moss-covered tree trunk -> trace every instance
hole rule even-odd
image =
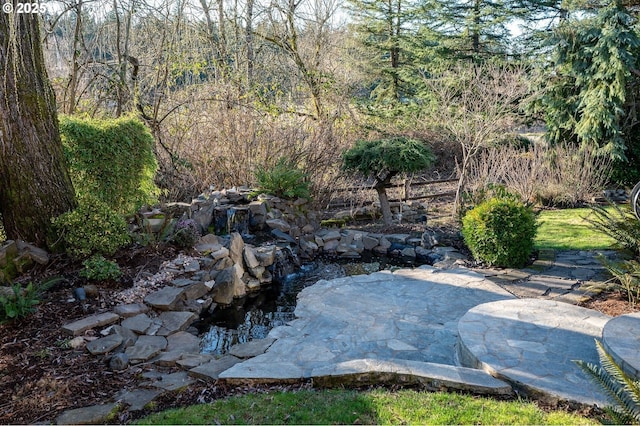
[[[75,207],[74,191],[66,169],[58,127],[54,94],[45,69],[37,14],[0,13],[0,81],[0,210],[8,238],[19,238],[42,245],[46,240],[46,234],[51,218]]]

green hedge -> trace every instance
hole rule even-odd
[[[159,190],[154,183],[154,176],[157,169],[157,163],[154,153],[154,140],[148,129],[139,121],[132,117],[124,117],[116,119],[84,119],[68,116],[60,116],[60,130],[66,158],[71,176],[77,195],[81,197],[90,194],[108,205],[114,210],[124,214],[133,212],[142,205],[156,203]]]

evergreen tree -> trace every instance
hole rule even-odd
[[[394,105],[413,92],[411,87],[404,75],[404,68],[412,62],[407,45],[410,41],[415,43],[418,33],[416,23],[417,5],[411,0],[351,0],[349,9],[352,14],[355,29],[360,47],[359,55],[363,62],[363,66],[370,79],[370,86],[369,90],[370,98],[380,103]]]
[[[611,156],[621,166],[638,152],[638,139],[636,135],[635,101],[640,72],[636,69],[640,50],[640,40],[635,28],[635,20],[626,9],[621,0],[617,0],[598,10],[596,14],[582,19],[569,19],[556,28],[552,40],[555,49],[551,64],[542,77],[542,94],[534,105],[542,112],[547,123],[549,139],[553,142],[572,140],[582,144],[598,147],[601,153]]]

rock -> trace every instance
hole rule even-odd
[[[416,246],[418,247],[415,247],[416,258],[421,260],[425,260],[429,259],[429,256],[431,252],[425,248],[421,246]]]
[[[109,403],[107,404],[103,404],[69,410],[65,411],[56,418],[56,424],[61,425],[86,424],[107,424],[114,423],[116,410],[120,407],[118,403]]]
[[[294,238],[290,235],[278,229],[272,229],[270,233],[279,239],[279,240],[286,241],[290,243],[295,244],[296,242],[295,238]]]
[[[222,270],[216,278],[214,289],[215,293],[213,298],[214,302],[225,305],[228,305],[232,303],[235,293],[235,288],[240,285],[244,286],[241,280],[237,277],[235,268],[232,266]],[[239,279],[240,283],[237,282]]]
[[[438,234],[434,231],[430,230],[426,230],[422,235],[422,246],[427,249],[430,249],[439,244]]]
[[[166,348],[167,344],[166,338],[161,336],[149,336],[145,335],[139,337],[134,346],[127,348],[125,352],[129,358],[131,363],[135,363],[144,362],[150,359]]]
[[[333,218],[339,220],[352,219],[353,216],[351,211],[349,210],[343,210],[345,211],[340,211],[335,214],[334,214]]]
[[[266,270],[266,268],[262,266],[257,266],[259,267],[251,268],[249,270],[250,275],[254,277],[259,280],[262,279],[263,276]]]
[[[224,258],[229,256],[229,249],[225,247],[219,246],[221,245],[216,245],[216,247],[221,247],[216,250],[217,251],[212,251],[209,255],[212,259],[216,260]]]
[[[90,298],[98,298],[99,296],[99,291],[97,286],[92,284],[88,284],[88,285],[83,286],[84,291],[86,296]]]
[[[315,227],[311,224],[307,224],[302,227],[301,232],[306,235],[308,234],[312,234],[315,230]]]
[[[233,266],[233,262],[230,257],[222,257],[224,258],[219,259],[213,267],[214,272],[215,271],[222,271],[222,270],[227,268]],[[211,272],[210,270],[210,275],[215,275]]]
[[[163,389],[167,391],[177,391],[192,385],[195,381],[189,378],[187,373],[181,370],[180,372],[168,374],[163,374],[160,376],[160,380],[151,383],[152,386],[157,387]]]
[[[157,333],[158,336],[168,336],[179,331],[185,331],[194,321],[198,319],[198,316],[192,312],[176,311],[172,311],[170,312],[164,312],[158,317],[162,322],[162,326]]]
[[[254,253],[261,266],[265,267],[265,268],[270,266],[274,263],[276,256],[276,246],[267,246],[263,247],[258,247]]]
[[[18,250],[16,242],[13,240],[6,240],[0,247],[0,268],[3,268],[7,266],[9,260],[15,258],[18,254]]]
[[[231,355],[224,355],[223,357],[211,361],[189,370],[189,375],[207,380],[213,381],[218,379],[219,374],[230,368],[234,365],[241,361],[240,359]]]
[[[112,356],[109,361],[109,366],[111,370],[116,371],[121,371],[126,369],[129,365],[129,356],[125,353],[117,353]]]
[[[114,325],[111,327],[110,334],[118,335],[122,338],[122,342],[119,349],[121,348],[123,349],[130,346],[134,345],[137,340],[138,336],[131,330],[127,328],[120,325]]]
[[[126,328],[138,334],[145,334],[146,332],[152,324],[152,320],[144,313],[126,319],[122,321],[121,326]]]
[[[249,269],[256,268],[261,265],[259,261],[258,261],[252,248],[247,246],[245,246],[244,251],[244,260],[246,265]]]
[[[259,291],[261,285],[259,280],[255,278],[249,278],[246,283],[246,290],[251,292],[255,291]]]
[[[391,247],[391,243],[386,237],[382,237],[379,241],[379,245],[374,248],[373,251],[377,253],[384,254],[386,254],[390,248]]]
[[[179,331],[167,337],[167,346],[166,350],[169,352],[179,352],[187,354],[190,353],[200,353],[200,341],[201,339],[188,332],[184,331]]]
[[[153,293],[151,293],[145,297],[144,301],[155,308],[166,311],[173,310],[178,302],[183,299],[183,289],[167,286]]]
[[[276,229],[282,232],[287,233],[290,231],[291,227],[287,222],[281,219],[267,219],[265,223],[272,229]]]
[[[114,323],[120,319],[119,315],[109,312],[93,315],[77,321],[67,324],[62,327],[63,331],[74,336],[79,335],[90,329],[95,328]]]
[[[171,283],[173,286],[181,288],[186,287],[197,282],[193,280],[185,278],[178,278],[173,280],[172,279]]]
[[[113,334],[92,341],[87,344],[87,350],[93,355],[101,355],[111,351],[116,348],[121,344],[123,340],[121,336]]]
[[[321,237],[324,243],[325,244],[330,241],[340,239],[342,236],[340,232],[336,231],[330,231],[323,235]]]
[[[194,300],[202,297],[209,293],[209,292],[213,286],[213,282],[210,288],[205,283],[199,282],[195,282],[184,289],[184,295],[187,300]]]
[[[401,251],[401,255],[405,257],[414,258],[416,257],[416,253],[415,248],[411,247],[406,247]]]
[[[235,232],[230,235],[229,252],[229,256],[233,262],[233,264],[242,264],[243,258],[244,242],[240,234]]]
[[[406,244],[407,239],[411,236],[408,234],[389,234],[391,235],[386,235],[385,238],[391,243],[393,243]]]
[[[192,214],[192,219],[199,225],[201,233],[207,233],[213,219],[214,204],[211,201],[211,203],[203,206]]]
[[[196,272],[200,270],[200,266],[199,262],[195,259],[191,259],[183,265],[184,269],[184,272],[189,273],[191,273]]]
[[[45,265],[49,263],[49,256],[47,251],[25,242],[19,239],[16,243],[18,251],[22,253],[28,253],[28,256],[35,262],[41,265]]]
[[[197,244],[195,245],[219,245],[221,244],[219,239],[217,235],[211,233],[207,233],[209,234],[204,235],[199,239]]]
[[[206,354],[199,354],[195,353],[193,354],[187,354],[180,358],[176,363],[178,365],[184,369],[190,369],[194,368],[211,361],[213,358],[213,356]]]
[[[371,236],[366,235],[362,237],[362,242],[366,250],[371,250],[376,247],[379,243],[379,240],[376,238],[371,237]]]
[[[149,311],[149,307],[147,305],[139,303],[133,304],[124,304],[115,306],[113,310],[115,313],[124,318],[131,317],[137,315],[141,313],[145,313]]]
[[[249,203],[249,208],[251,212],[254,216],[261,216],[263,217],[267,215],[267,206],[265,201],[261,200],[257,200]]]
[[[411,237],[407,239],[406,243],[411,246],[416,247],[421,245],[422,241],[422,239],[421,238]]]
[[[238,263],[233,266],[235,272],[234,289],[234,297],[241,297],[246,295],[246,287],[241,277],[244,275],[244,268]]]
[[[323,249],[325,252],[329,252],[336,251],[339,245],[339,240],[337,239],[332,239],[334,240],[326,241],[325,241]]]
[[[237,344],[233,346],[229,349],[229,354],[239,358],[245,359],[254,357],[262,354],[266,352],[269,347],[274,343],[276,339],[272,338],[265,338],[263,339],[255,340],[245,343],[241,344]]]

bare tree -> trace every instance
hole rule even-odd
[[[461,193],[465,185],[471,160],[492,142],[500,140],[506,132],[513,130],[520,119],[518,114],[520,102],[527,93],[525,69],[518,67],[501,67],[488,65],[480,66],[471,65],[466,68],[460,66],[434,79],[426,80],[437,102],[437,106],[430,112],[435,122],[449,133],[455,142],[459,144],[462,150],[462,156],[454,206],[454,214],[459,210]]]
[[[312,117],[318,119],[324,118],[327,112],[322,98],[324,87],[328,80],[326,71],[322,67],[323,56],[329,51],[327,43],[332,21],[339,5],[333,0],[316,0],[312,2],[305,2],[301,0],[283,0],[279,2],[273,2],[268,10],[269,26],[266,31],[255,31],[260,37],[278,47],[293,63],[301,79],[308,88],[312,104]]]

